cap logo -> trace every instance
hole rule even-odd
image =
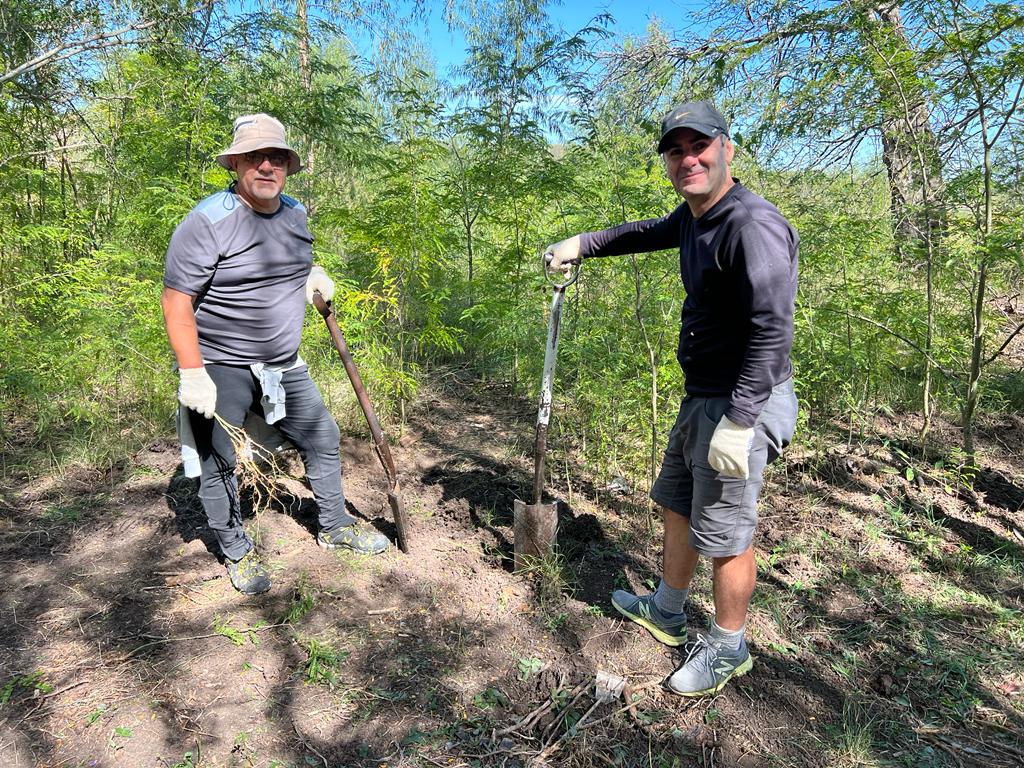
[[[239,129],[248,125],[255,125],[256,121],[255,119],[245,120],[240,119],[235,122],[233,132],[237,132]]]

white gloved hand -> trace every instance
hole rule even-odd
[[[324,301],[328,302],[332,300],[334,293],[334,283],[321,266],[314,265],[307,279],[305,290],[308,303],[313,304],[313,293],[319,290]]]
[[[215,412],[217,396],[217,390],[216,385],[203,366],[198,368],[187,368],[178,370],[180,378],[178,393],[179,402],[188,408],[196,411],[207,418],[212,418]]]
[[[566,271],[572,265],[579,264],[581,260],[580,251],[580,235],[575,235],[571,237],[548,246],[544,253],[544,264],[553,271]]]
[[[723,415],[714,432],[710,442],[708,460],[711,467],[720,473],[730,477],[747,479],[749,475],[748,459],[754,435],[754,428],[737,425],[727,417]]]

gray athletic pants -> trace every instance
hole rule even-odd
[[[320,529],[329,530],[356,522],[345,510],[339,450],[340,433],[305,365],[285,372],[282,381],[286,394],[286,416],[273,424],[299,451],[306,467],[306,475],[318,506]],[[216,422],[189,409],[189,417],[201,465],[200,498],[210,527],[215,534],[225,557],[237,561],[252,548],[253,544],[242,527],[235,474],[236,456],[227,432]],[[206,364],[206,370],[217,386],[216,412],[230,424],[240,426],[250,410],[262,416],[260,385],[248,366]]]

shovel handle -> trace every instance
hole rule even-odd
[[[404,552],[408,552],[408,534],[404,508],[398,495],[399,489],[397,470],[387,441],[384,435],[374,409],[339,326],[329,303],[325,301],[319,291],[314,291],[312,303],[324,319],[370,429],[374,444],[375,450],[387,477],[389,502],[394,512],[400,547]]]
[[[572,265],[568,268],[564,270],[551,270],[550,266],[545,260],[544,265],[544,272],[546,280],[557,290],[564,290],[576,282],[579,278],[581,267],[581,262]],[[557,274],[561,274],[565,280],[560,282],[552,277]]]

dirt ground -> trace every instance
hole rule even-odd
[[[756,544],[760,578],[747,631],[755,667],[716,696],[692,701],[669,695],[659,685],[682,659],[610,609],[609,595],[617,586],[647,591],[657,584],[661,525],[650,518],[644,497],[617,483],[556,473],[551,491],[562,500],[558,557],[529,573],[512,572],[512,500],[529,495],[533,408],[498,388],[452,379],[421,396],[395,449],[416,538],[408,556],[395,549],[375,558],[323,551],[315,545],[315,514],[309,492],[295,479],[283,482],[277,502],[253,520],[275,587],[263,597],[235,593],[216,557],[191,480],[184,479],[172,438],[149,445],[127,466],[104,471],[79,467],[40,477],[8,475],[0,488],[0,556],[6,576],[0,606],[0,763],[4,766],[262,766],[650,766],[1022,766],[1024,754],[1024,419],[1003,417],[983,425],[975,493],[960,492],[951,483],[957,462],[953,449],[922,457],[911,444],[915,418],[880,420],[865,438],[793,451],[771,470]],[[366,437],[344,438],[345,488],[353,513],[393,538],[382,474]],[[627,679],[626,696],[607,704],[594,701],[594,679],[599,669]],[[706,625],[710,608],[708,571],[702,568],[692,592],[691,624]],[[939,425],[935,446],[955,446],[956,430]]]

